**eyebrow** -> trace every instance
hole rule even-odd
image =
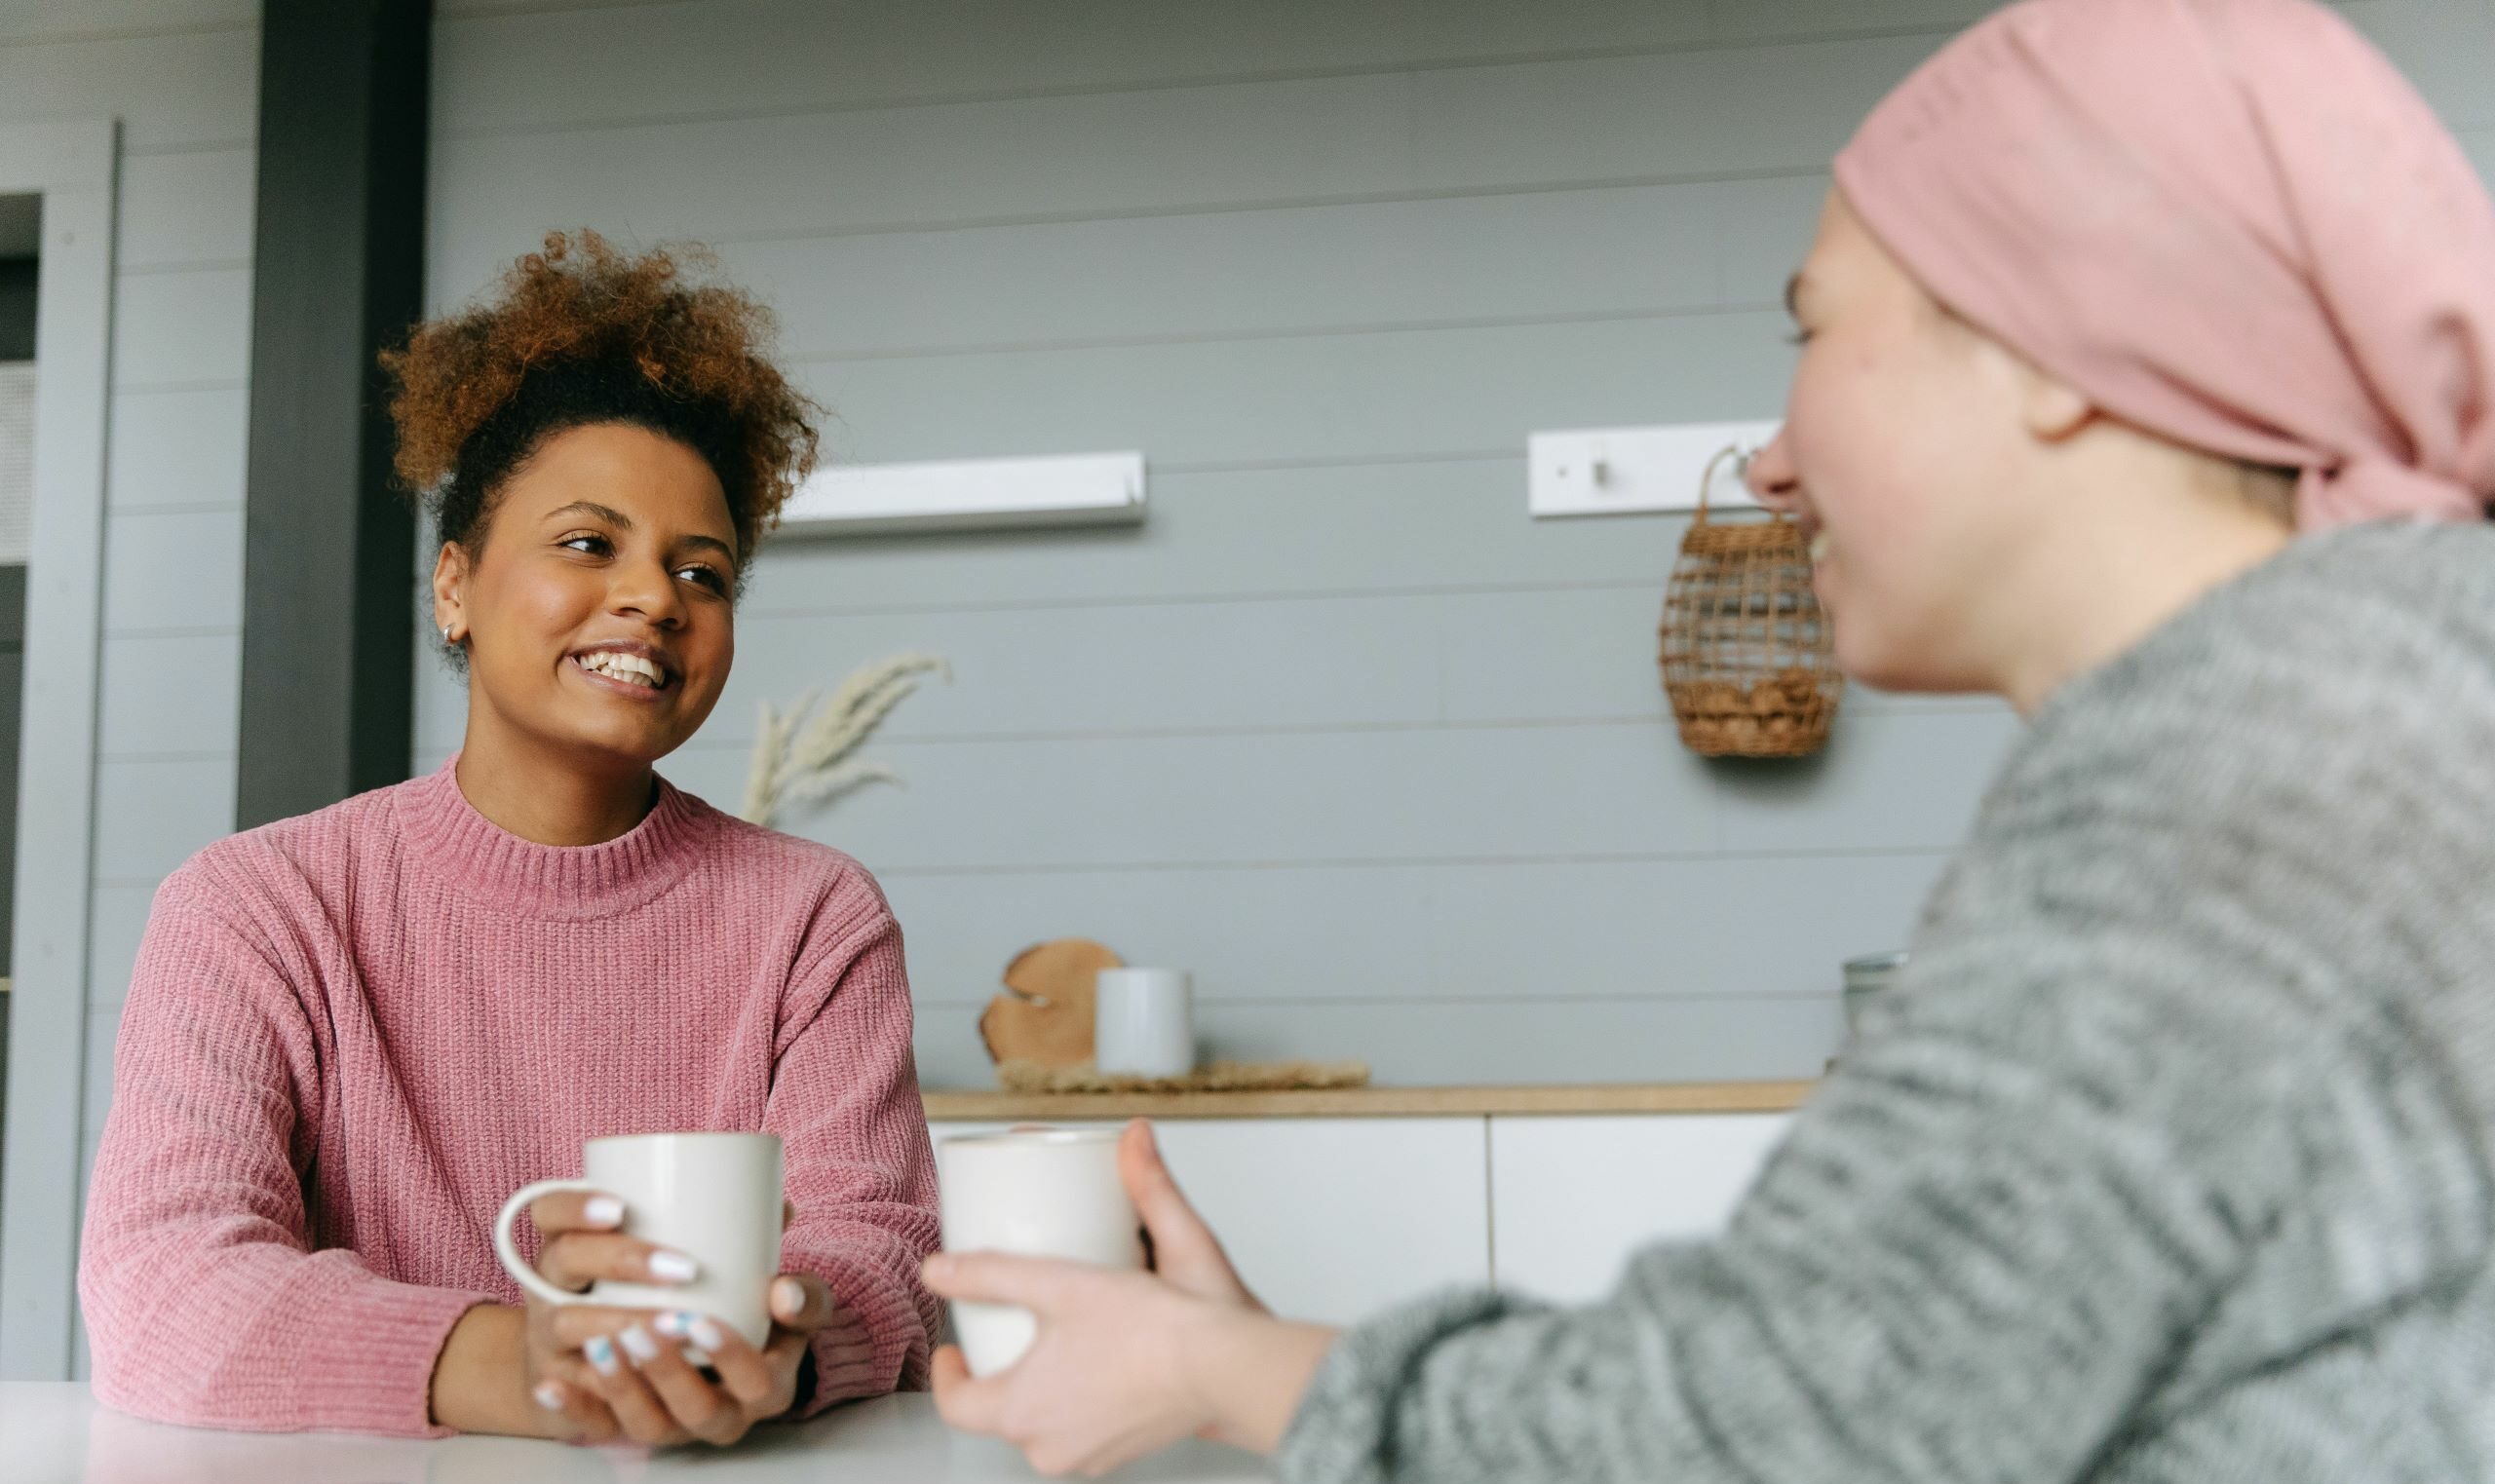
[[[623,532],[634,529],[635,522],[627,514],[613,508],[591,501],[577,501],[549,513],[548,520],[571,514],[585,514],[605,521]],[[733,548],[727,543],[707,535],[694,534],[681,538],[685,546],[714,551],[733,561],[735,554]]]

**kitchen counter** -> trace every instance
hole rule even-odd
[[[1007,1444],[950,1432],[924,1393],[891,1396],[838,1409],[807,1425],[759,1429],[734,1450],[595,1448],[481,1435],[411,1441],[339,1434],[262,1434],[181,1428],[148,1423],[96,1406],[84,1385],[54,1383],[0,1383],[0,1477],[15,1484],[653,1484],[696,1479],[711,1484],[1016,1484],[1039,1478]],[[1141,1484],[1257,1484],[1272,1477],[1259,1459],[1210,1444],[1190,1441],[1110,1477]]]
[[[929,1089],[922,1095],[930,1122],[1119,1121],[1139,1117],[1161,1120],[1264,1118],[1420,1118],[1786,1112],[1803,1104],[1817,1084],[1809,1081],[1660,1084],[1570,1084],[1535,1086],[1373,1087],[1316,1090],[1181,1093],[1011,1093],[993,1090]]]

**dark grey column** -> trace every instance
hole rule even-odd
[[[376,352],[401,338],[422,309],[431,0],[267,0],[263,10],[238,805],[238,828],[308,811],[406,776],[411,746],[415,521],[389,484],[391,442]]]

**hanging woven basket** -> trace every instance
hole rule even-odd
[[[1669,586],[1661,628],[1661,669],[1681,738],[1692,750],[1708,757],[1796,757],[1822,748],[1837,712],[1843,687],[1833,657],[1830,628],[1812,587],[1812,563],[1799,526],[1783,514],[1729,519],[1709,513],[1707,492],[1723,459],[1743,456],[1730,446],[1711,459],[1701,482],[1697,513],[1684,540]]]

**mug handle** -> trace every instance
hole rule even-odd
[[[505,1270],[531,1297],[546,1303],[558,1305],[585,1302],[590,1295],[558,1288],[521,1258],[513,1234],[518,1215],[540,1196],[566,1191],[595,1194],[599,1188],[583,1179],[548,1179],[531,1184],[511,1195],[497,1215],[494,1231],[494,1249]]]

